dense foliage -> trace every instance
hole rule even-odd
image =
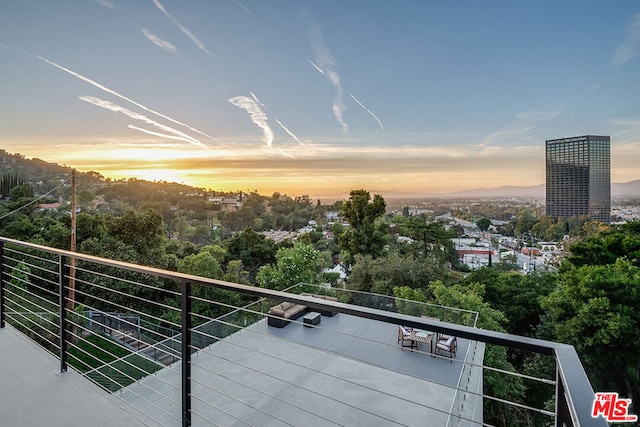
[[[78,175],[77,201],[79,208],[76,235],[80,252],[212,278],[282,290],[301,282],[320,284],[327,279],[322,270],[332,266],[332,258],[342,260],[350,275],[343,285],[353,290],[400,296],[405,299],[437,303],[480,312],[478,327],[574,344],[596,391],[615,391],[630,399],[640,399],[640,222],[614,226],[589,222],[584,218],[555,219],[544,216],[538,206],[527,204],[452,203],[451,214],[476,223],[481,230],[491,231],[491,219],[507,221],[496,230],[532,245],[536,239],[565,241],[566,256],[556,271],[524,275],[487,267],[470,272],[461,272],[451,238],[462,236],[463,231],[435,219],[445,211],[442,201],[434,202],[427,212],[413,213],[407,208],[390,215],[384,199],[365,190],[352,190],[348,200],[325,205],[306,196],[292,197],[276,192],[270,197],[257,194],[216,192],[177,184],[136,180],[109,181],[94,172]],[[0,182],[4,200],[0,205],[0,235],[69,250],[71,231],[68,178],[72,170],[5,153],[0,173],[8,174]],[[551,405],[553,392],[523,381],[487,372],[484,379],[485,391],[497,397],[523,402],[538,407]],[[530,375],[554,378],[553,366],[546,358],[488,345],[484,363],[499,369],[514,370]],[[178,300],[154,294],[111,279],[109,268],[105,268],[100,290],[89,303],[99,306],[102,297],[118,300],[139,294],[177,308]],[[485,406],[485,423],[504,425],[539,425],[541,418],[489,402]],[[245,301],[235,294],[198,288],[195,295],[239,306]],[[276,242],[261,232],[267,230],[290,231],[305,228],[295,242],[286,239]],[[62,201],[59,209],[40,209],[31,190],[38,194],[54,191],[40,202]],[[221,308],[198,302],[193,309],[211,318],[222,313]],[[170,284],[131,273],[127,278],[136,281],[147,281],[160,289],[170,289]],[[157,312],[152,314],[168,321],[177,321],[175,312]],[[27,277],[19,267],[14,276]]]

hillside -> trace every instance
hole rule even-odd
[[[0,149],[0,176],[7,173],[16,174],[27,183],[31,184],[36,194],[45,194],[70,178],[73,168],[47,162],[36,158],[28,159],[23,155],[8,153],[5,149]],[[380,194],[386,199],[451,198],[476,198],[480,199],[503,198],[536,199],[545,200],[545,184],[530,186],[504,186],[493,188],[479,188],[447,193],[428,193],[369,190],[371,194]],[[624,183],[612,183],[611,188],[612,197],[635,196],[640,196],[640,179]],[[86,173],[78,173],[78,179],[84,186],[101,185],[111,180],[106,179],[98,172],[88,172]],[[345,189],[344,193],[321,197],[322,202],[332,202],[338,200],[346,200],[349,196],[349,190]],[[182,192],[197,191],[192,187],[181,184],[164,183],[179,188]],[[65,195],[69,191],[64,191]]]

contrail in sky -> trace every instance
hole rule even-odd
[[[248,13],[252,13],[247,8],[236,0],[234,0],[235,5],[236,4]]]
[[[345,107],[343,100],[343,90],[340,81],[340,77],[338,73],[334,71],[335,61],[331,54],[323,42],[321,31],[319,27],[312,27],[311,32],[311,41],[315,56],[315,58],[319,65],[312,63],[321,73],[326,75],[335,88],[336,92],[332,106],[335,118],[343,128],[343,132],[347,132],[349,128],[343,119],[343,114]]]
[[[134,120],[139,120],[151,125],[155,126],[164,131],[174,134],[182,140],[201,147],[206,148],[208,147],[196,139],[175,129],[152,120],[141,114],[134,112],[109,101],[99,99],[99,98],[87,96],[81,96],[79,99],[97,106],[114,112],[118,112],[123,114]]]
[[[356,102],[367,112],[376,119],[380,126],[383,131],[384,129],[383,125],[381,122],[378,117],[361,103],[355,96],[351,94],[351,98]]]
[[[305,145],[297,138],[298,137],[294,134],[286,127],[276,118],[275,121],[296,141],[301,145]],[[258,98],[254,93],[250,91],[251,96],[261,111],[260,111],[265,116],[264,125],[267,119],[265,114],[260,107],[265,108],[265,106]],[[257,125],[264,129],[262,125],[254,121]],[[271,135],[271,140],[273,140],[273,132]],[[266,144],[271,145],[270,142]],[[243,108],[247,109],[244,106]],[[234,104],[238,106],[240,105]],[[253,115],[252,118],[253,121]]]
[[[234,105],[245,110],[250,116],[253,123],[263,130],[263,140],[270,148],[273,144],[274,134],[271,128],[267,122],[267,116],[261,108],[261,104],[255,95],[250,92],[253,97],[240,96],[229,98],[228,101]]]
[[[294,134],[286,127],[276,118],[275,119],[275,120],[282,128],[286,132],[300,145],[304,146],[305,144],[301,142],[295,134]]]
[[[131,129],[139,131],[150,135],[157,136],[163,138],[182,141],[188,142],[192,142],[179,136],[177,136],[156,132],[129,124],[127,127]]]
[[[319,67],[312,61],[309,59],[307,59],[310,64],[319,72],[322,74],[325,74],[323,70]]]
[[[292,159],[296,159],[296,157],[289,153],[288,153],[281,149],[279,149],[279,152],[283,155]]]
[[[44,62],[68,73],[75,77],[88,83],[108,93],[133,104],[134,105],[146,111],[157,115],[169,121],[187,128],[192,131],[214,140],[217,139],[186,124],[171,118],[161,113],[151,109],[133,100],[86,77],[82,75],[46,59],[40,56],[35,56]]]
[[[257,97],[254,93],[250,91],[251,92],[249,92],[251,96],[255,101],[258,104],[264,108],[265,107],[264,105]]]
[[[157,0],[152,0],[156,7],[164,13],[175,25],[197,45],[200,49],[204,51],[207,55],[212,56],[206,47],[203,42],[202,42],[185,27],[171,15],[167,12],[163,5]]]

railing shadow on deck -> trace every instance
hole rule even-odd
[[[454,362],[462,364],[451,405],[447,408],[448,425],[482,425],[481,415],[472,415],[485,398],[548,416],[549,423],[561,426],[606,426],[604,419],[590,417],[594,393],[574,348],[568,345],[479,329],[475,327],[478,313],[461,310],[445,312],[445,308],[432,306],[413,306],[409,302],[382,296],[348,294],[345,290],[320,288],[302,284],[285,291],[277,291],[184,274],[71,252],[0,237],[0,328],[6,320],[59,358],[61,373],[70,366],[113,394],[135,383],[147,388],[143,379],[151,375],[165,382],[166,397],[179,408],[179,414],[160,406],[155,407],[172,424],[192,425],[192,419],[207,420],[206,409],[216,405],[211,402],[198,400],[191,387],[208,387],[192,375],[192,356],[266,318],[269,307],[282,300],[304,305],[315,311],[328,310],[373,321],[424,329],[470,341],[465,354]],[[555,378],[537,379],[553,388],[556,409],[532,408],[523,403],[506,401],[482,394],[482,371],[493,368],[483,365],[481,358],[486,345],[498,345],[548,356],[555,362]],[[158,372],[169,369],[180,377],[179,384],[162,379]],[[338,301],[316,298],[313,293],[337,295]],[[147,394],[155,391],[148,390],[137,397],[153,404]],[[506,375],[526,376],[516,373],[502,372]]]

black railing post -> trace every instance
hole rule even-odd
[[[67,348],[66,333],[67,329],[66,312],[67,287],[65,285],[66,270],[65,263],[65,257],[61,255],[59,257],[59,343],[60,365],[60,372],[67,372]]]
[[[5,328],[5,312],[4,307],[5,303],[4,284],[4,242],[0,241],[0,328]]]
[[[191,283],[182,281],[181,304],[181,323],[182,345],[182,427],[191,427],[191,335]]]

